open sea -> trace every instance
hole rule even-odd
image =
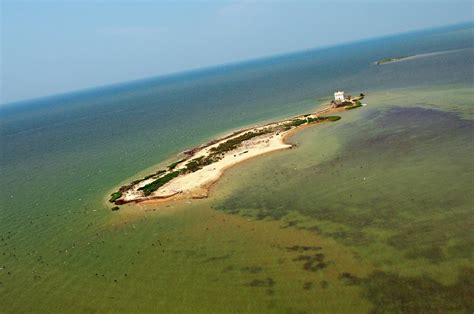
[[[0,106],[0,313],[100,313],[104,312],[213,313],[396,313],[472,313],[474,309],[474,189],[474,27],[472,23],[376,39],[245,62]],[[342,113],[340,121],[307,128],[289,139],[297,148],[269,154],[231,168],[212,189],[209,199],[180,201],[169,205],[127,205],[112,213],[107,197],[118,186],[158,169],[182,151],[239,128],[312,111],[330,100],[337,89],[353,95],[364,93],[367,106]],[[373,64],[379,59],[419,54],[429,55],[382,65]]]

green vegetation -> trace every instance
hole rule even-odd
[[[211,149],[212,154],[217,155],[230,151],[236,148],[244,141],[249,140],[255,137],[269,133],[273,131],[274,130],[268,129],[264,129],[259,131],[253,132],[248,132],[244,134],[234,138],[230,139],[227,141],[218,145],[218,146]]]
[[[321,122],[325,120],[324,118],[318,117],[313,118],[309,117],[307,120],[308,123],[312,123]]]
[[[110,197],[109,202],[113,203],[114,202],[122,196],[122,192],[118,191],[119,192],[115,192],[111,194],[111,199]]]
[[[338,116],[317,117],[311,118],[313,117],[309,117],[309,115],[305,115],[306,119],[296,119],[289,122],[285,124],[284,125],[282,129],[285,131],[290,129],[293,127],[297,127],[303,124],[308,123],[308,124],[326,121],[336,121],[340,119],[340,117]]]
[[[206,157],[202,156],[198,158],[192,160],[186,164],[186,172],[194,172],[200,169],[205,166],[210,164],[220,159],[216,157],[218,156],[212,155]]]
[[[407,56],[400,56],[402,57],[386,58],[382,59],[376,62],[377,65],[379,65],[392,62],[400,60],[409,57]]]
[[[342,118],[339,116],[321,116],[323,117],[308,118],[307,121],[309,123],[313,123],[327,121],[331,121],[331,122],[340,120]]]
[[[180,160],[179,160],[169,165],[168,166],[168,170],[170,170],[170,171],[174,169],[175,167],[176,169],[176,166],[186,160],[187,159],[182,159]]]
[[[234,138],[230,139],[225,142],[218,145],[217,147],[211,148],[209,155],[205,157],[203,156],[190,160],[186,165],[185,172],[194,172],[200,169],[205,166],[213,163],[221,159],[224,154],[229,151],[236,149],[242,142],[264,134],[266,134],[275,131],[272,129],[264,129],[259,131],[253,132],[248,132]]]
[[[176,177],[180,174],[180,171],[176,171],[169,173],[146,185],[140,188],[139,190],[142,190],[145,196],[147,196],[151,194],[151,193],[159,188]]]
[[[116,211],[119,210],[119,207],[117,206],[111,208],[112,211]]]
[[[133,181],[137,183],[141,181],[146,180],[155,176],[158,176],[166,172],[166,170],[158,170],[156,173],[145,176],[142,180]]]
[[[230,139],[220,144],[216,147],[211,148],[209,155],[205,157],[203,156],[190,160],[186,165],[184,172],[195,172],[207,165],[211,164],[221,159],[225,153],[234,150],[243,142],[251,139],[255,137],[276,131],[274,130],[276,129],[268,128],[253,132],[247,132],[239,136]],[[338,116],[318,117],[312,118],[307,114],[305,119],[298,118],[290,121],[281,126],[281,130],[286,131],[292,128],[308,123],[327,121],[336,121],[341,118]],[[181,160],[169,166],[172,170],[176,165],[185,160]]]
[[[307,120],[305,119],[294,119],[296,120],[292,120],[292,121],[285,124],[286,127],[296,127],[301,125],[307,123]]]
[[[325,117],[320,117],[323,118],[326,120],[333,122],[340,120],[342,118],[339,116],[329,116]]]
[[[345,109],[347,110],[351,110],[362,106],[361,102],[360,101],[356,101],[354,105],[346,107]]]

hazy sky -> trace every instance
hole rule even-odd
[[[377,0],[369,1],[187,1],[65,1],[52,2],[30,1],[2,1],[1,14],[1,103],[9,102],[164,74],[202,67],[335,44],[367,38],[473,20],[473,1],[457,0],[431,1],[416,0],[408,1]]]

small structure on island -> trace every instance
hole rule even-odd
[[[334,93],[334,97],[336,102],[343,102],[345,100],[344,93],[343,91],[338,91]]]
[[[332,108],[336,108],[344,106],[351,105],[352,104],[351,100],[351,96],[345,96],[343,91],[338,91],[334,93],[334,100],[331,101],[331,106]]]

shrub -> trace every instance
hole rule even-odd
[[[194,159],[190,161],[186,164],[186,171],[189,172],[194,172],[200,169],[205,166],[210,164],[215,161],[215,158],[208,156],[207,157],[201,156],[201,157]]]
[[[259,131],[253,132],[248,132],[244,134],[234,138],[230,139],[225,142],[220,144],[216,147],[212,148],[211,151],[213,155],[216,155],[230,151],[238,147],[238,145],[244,141],[249,140],[252,138],[268,133],[272,132],[273,131],[268,129],[264,129]]]
[[[312,118],[311,117],[307,119],[308,123],[312,123],[324,121],[326,119],[318,117]]]
[[[296,127],[298,126],[306,123],[308,121],[305,119],[296,119],[289,122],[284,125],[287,126],[292,127]]]
[[[339,116],[328,116],[323,118],[325,118],[325,119],[332,122],[340,120],[342,118]]]
[[[122,192],[118,191],[119,192],[115,192],[111,194],[111,199],[110,197],[109,202],[113,203],[114,202],[122,196]]]
[[[151,193],[159,188],[176,177],[182,172],[179,171],[176,171],[169,173],[146,185],[138,189],[143,191],[144,195],[147,196],[151,194]]]
[[[176,169],[176,166],[186,160],[187,159],[182,159],[180,160],[179,160],[173,163],[168,166],[168,170],[170,170],[170,171],[174,169],[175,167]]]
[[[346,107],[345,109],[347,110],[351,110],[362,106],[362,105],[360,101],[357,101],[354,105]]]

